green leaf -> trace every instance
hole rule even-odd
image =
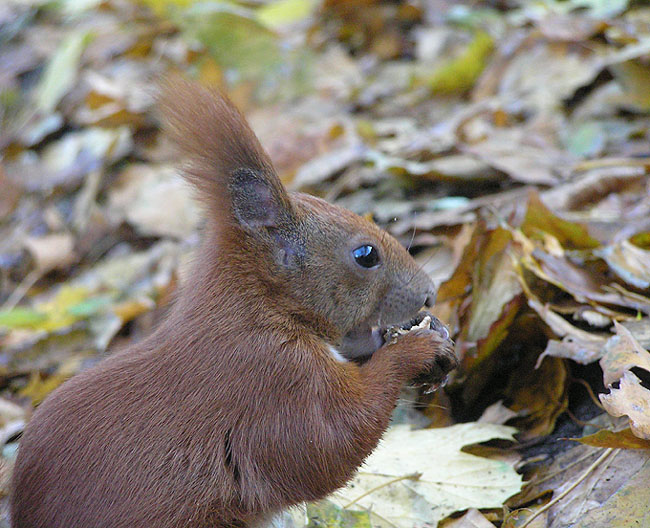
[[[11,329],[18,328],[34,328],[47,319],[46,315],[33,309],[17,307],[10,310],[0,311],[0,327],[3,327]]]
[[[573,154],[578,157],[587,158],[595,156],[602,152],[606,144],[606,137],[603,125],[596,122],[587,122],[570,131],[569,135],[565,141],[567,149]]]
[[[282,63],[282,56],[279,49],[276,35],[270,30],[255,19],[255,13],[250,10],[239,8],[223,3],[216,4],[198,4],[187,10],[181,15],[180,23],[186,33],[201,42],[215,59],[221,67],[238,70],[244,77],[259,75],[276,69]]]
[[[109,295],[104,295],[88,299],[72,306],[67,309],[67,313],[75,317],[84,318],[92,316],[111,304],[113,297]]]
[[[72,87],[76,81],[80,58],[85,48],[92,38],[91,32],[85,31],[76,31],[65,38],[48,63],[35,92],[36,106],[44,112],[52,112],[56,107],[61,99]]]
[[[494,41],[488,33],[479,30],[475,35],[473,39],[458,57],[447,62],[439,67],[424,81],[434,94],[449,94],[466,92],[472,87],[485,67],[494,47]]]

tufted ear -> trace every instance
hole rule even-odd
[[[232,174],[229,184],[229,189],[233,213],[240,226],[250,232],[259,232],[261,228],[278,228],[291,219],[291,205],[285,192],[275,174],[267,175],[259,171],[248,169],[238,169]]]
[[[166,128],[170,136],[180,148],[184,161],[183,176],[196,188],[198,197],[211,210],[208,219],[221,229],[231,224],[231,197],[243,198],[240,191],[258,175],[259,184],[268,183],[279,195],[285,192],[273,168],[270,160],[243,116],[224,94],[175,77],[163,85],[160,97],[160,105],[164,113]],[[252,204],[246,205],[242,204],[242,208],[249,213],[253,213]],[[233,181],[238,174],[241,181]]]
[[[274,173],[270,174],[261,173],[250,169],[238,169],[230,178],[229,189],[232,211],[234,218],[241,228],[258,239],[263,240],[270,245],[274,260],[283,267],[292,267],[299,266],[304,256],[304,244],[297,228],[296,222],[290,200],[280,181]]]

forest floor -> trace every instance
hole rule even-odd
[[[156,83],[174,74],[224,89],[246,114],[287,188],[315,194],[373,219],[401,241],[440,287],[434,313],[449,326],[461,363],[445,388],[429,395],[406,391],[392,430],[350,487],[275,521],[280,526],[493,527],[650,527],[650,224],[650,7],[630,0],[451,1],[399,2],[356,0],[242,2],[175,0],[4,0],[0,8],[0,490],[6,496],[20,434],[33,409],[57,386],[115,349],[145,337],[166,310],[183,278],[200,235],[201,213],[179,175],[173,147],[161,131],[155,103]]]

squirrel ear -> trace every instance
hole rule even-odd
[[[290,215],[291,206],[285,191],[276,181],[277,177],[274,173],[270,178],[260,172],[249,169],[238,169],[233,173],[228,186],[234,215],[240,226],[248,231],[255,232],[262,228],[277,228],[287,220]]]

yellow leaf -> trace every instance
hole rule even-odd
[[[492,37],[486,32],[480,31],[475,34],[473,39],[465,49],[460,56],[445,63],[435,70],[425,82],[434,94],[446,94],[461,93],[470,89],[474,84],[482,72],[493,49],[494,43]]]
[[[63,286],[51,300],[40,304],[35,307],[35,310],[47,316],[41,323],[34,325],[34,328],[39,330],[52,331],[71,326],[71,325],[85,317],[71,313],[69,309],[77,305],[88,298],[90,293],[86,288],[78,287]]]
[[[256,17],[258,21],[269,28],[274,29],[301,21],[309,16],[313,9],[315,2],[311,0],[277,0],[279,1],[270,2],[264,5],[257,10]]]
[[[27,385],[20,390],[19,394],[30,398],[33,405],[37,405],[43,401],[49,394],[78,371],[81,361],[79,358],[72,358],[63,363],[55,373],[48,376],[44,376],[39,372],[32,372]]]

